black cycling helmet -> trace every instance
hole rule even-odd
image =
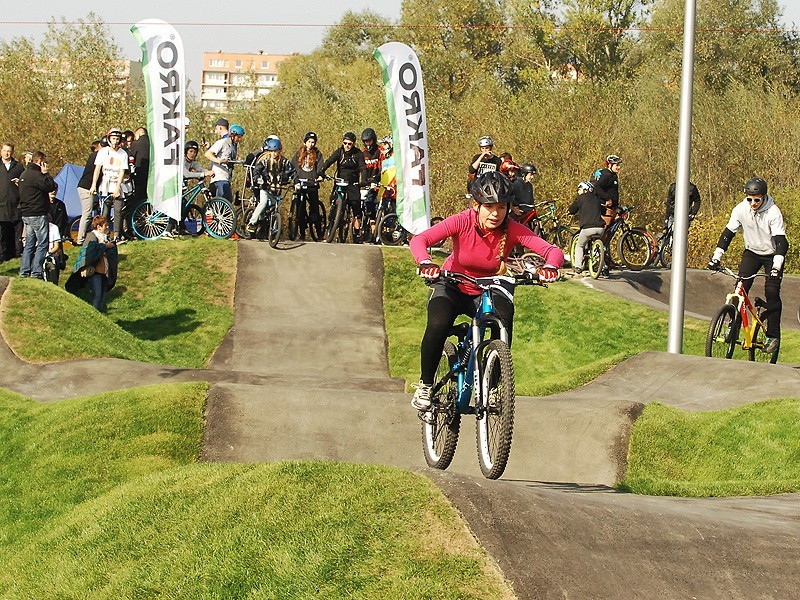
[[[490,171],[482,174],[475,179],[470,187],[470,191],[473,199],[479,203],[483,204],[510,203],[513,196],[509,179],[504,175],[496,171]]]
[[[745,193],[749,195],[766,196],[768,188],[767,183],[763,178],[755,177],[748,180],[745,185],[744,188]]]
[[[622,159],[617,155],[611,154],[606,157],[605,161],[607,165],[618,164],[622,164]]]
[[[344,133],[342,139],[352,141],[354,144],[356,141],[356,136],[354,132],[350,131],[349,131],[345,133]]]
[[[198,142],[191,140],[193,141],[187,141],[185,144],[184,151],[185,153],[192,149],[199,151],[199,146]]]
[[[523,163],[520,169],[523,174],[530,174],[534,175],[539,173],[535,165],[531,163]]]
[[[377,136],[375,131],[371,128],[367,128],[362,131],[361,137],[362,143],[370,140],[377,141]]]
[[[316,142],[318,139],[318,137],[316,133],[312,131],[309,131],[304,135],[303,140],[304,143],[310,139],[314,139]]]

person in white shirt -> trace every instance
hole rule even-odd
[[[230,183],[232,168],[228,163],[236,159],[238,150],[238,145],[245,133],[244,129],[239,125],[235,124],[229,127],[229,122],[223,118],[219,118],[215,125],[215,131],[220,138],[205,152],[205,156],[211,163],[211,169],[213,173],[210,187],[215,196],[223,197],[231,203],[233,199]]]
[[[765,292],[768,315],[766,332],[767,340],[763,350],[767,353],[773,353],[779,346],[782,305],[780,293],[786,253],[789,247],[782,213],[768,193],[767,182],[762,178],[757,177],[748,180],[744,187],[746,198],[734,207],[729,221],[720,238],[711,260],[708,264],[709,269],[718,271],[721,267],[721,260],[736,232],[741,229],[743,234],[745,248],[739,267],[739,276],[744,278],[752,276],[763,268],[767,275],[765,283]],[[746,279],[743,283],[748,292],[753,283],[753,279]]]

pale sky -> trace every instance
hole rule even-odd
[[[393,20],[399,19],[401,0],[349,0],[345,3],[334,0],[269,0],[259,3],[246,0],[221,1],[193,0],[186,2],[172,2],[168,0],[136,0],[132,2],[97,3],[90,0],[41,0],[37,2],[11,2],[0,14],[0,39],[7,41],[20,36],[33,37],[37,42],[46,29],[47,20],[64,18],[69,22],[84,18],[92,11],[108,24],[115,41],[122,49],[124,57],[141,61],[141,52],[129,30],[132,24],[145,18],[157,18],[174,24],[183,40],[187,59],[187,74],[191,82],[191,89],[198,95],[203,52],[217,51],[255,53],[261,50],[269,54],[307,53],[319,46],[326,29],[315,25],[329,25],[338,23],[346,9],[357,11],[369,9]],[[787,27],[800,26],[800,0],[781,0]],[[294,27],[272,27],[248,25],[249,23],[299,25]]]

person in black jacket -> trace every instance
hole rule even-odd
[[[136,206],[147,199],[148,194],[147,189],[148,179],[150,164],[150,141],[146,127],[138,127],[135,132],[133,141],[129,149],[133,162],[134,205]]]
[[[77,188],[78,193],[81,203],[81,216],[78,234],[77,244],[82,245],[90,223],[96,200],[96,194],[93,194],[89,191],[92,186],[92,180],[95,168],[95,161],[98,150],[102,147],[102,143],[99,139],[91,143],[90,148],[90,154],[85,165],[83,173],[78,183]]]
[[[44,153],[35,151],[31,162],[20,178],[19,182],[20,200],[19,204],[26,230],[26,239],[20,266],[20,277],[30,277],[44,279],[43,270],[43,263],[48,250],[48,240],[49,224],[48,215],[50,207],[50,201],[49,194],[56,189],[56,185],[49,173]]]
[[[676,187],[676,182],[669,185],[666,203],[665,223],[664,224],[665,230],[673,225],[674,221],[674,214]],[[689,224],[690,226],[699,211],[701,200],[698,188],[694,183],[689,182]]]
[[[353,214],[359,224],[362,216],[359,187],[358,186],[359,180],[366,178],[366,167],[363,152],[355,146],[356,136],[354,132],[347,132],[343,135],[342,146],[334,151],[323,164],[320,171],[322,176],[329,167],[336,163],[336,177],[346,180],[349,184],[347,188],[347,202],[351,207]],[[331,206],[335,201],[335,188],[331,195]]]
[[[605,218],[606,226],[610,225],[616,214],[619,203],[619,191],[618,174],[621,168],[622,160],[619,156],[611,154],[606,157],[605,168],[599,169],[594,173],[591,182],[594,188],[594,193],[604,204],[606,208],[605,213]]]
[[[584,249],[589,239],[593,236],[602,236],[605,230],[605,223],[603,219],[604,208],[601,200],[594,192],[594,185],[586,180],[578,185],[578,194],[568,210],[569,214],[578,214],[580,230],[577,242],[575,246],[575,256],[570,258],[573,265],[573,274],[577,277],[583,276],[583,268]]]
[[[21,220],[21,214],[18,207],[19,199],[18,181],[24,170],[23,165],[13,158],[14,145],[5,141],[0,147],[0,262],[11,259],[21,254],[18,247],[21,243],[21,236],[17,236],[17,225]]]

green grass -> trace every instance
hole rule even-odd
[[[521,395],[545,395],[573,389],[592,380],[612,366],[643,351],[667,351],[668,314],[571,282],[557,282],[546,289],[536,286],[519,287],[516,292],[513,349],[517,393]],[[384,248],[384,299],[391,375],[411,382],[419,379],[419,346],[425,329],[427,289],[422,280],[414,275],[414,263],[407,249]],[[708,323],[687,317],[684,329],[684,353],[703,356]],[[800,365],[800,333],[784,330],[782,334],[780,360]],[[734,357],[745,358],[744,351],[739,350]]]
[[[690,413],[657,403],[647,406],[633,428],[630,447],[628,471],[621,487],[633,492],[653,495],[700,496],[759,495],[800,491],[800,399],[780,399],[719,411]]]
[[[2,333],[11,348],[21,357],[32,362],[48,362],[71,358],[112,357],[197,368],[204,366],[233,323],[233,294],[236,264],[236,243],[208,238],[170,241],[138,242],[120,247],[120,267],[117,285],[107,296],[108,313],[102,315],[83,299],[64,292],[63,285],[72,266],[61,276],[61,288],[35,280],[13,278],[4,302]],[[18,261],[4,263],[0,275],[17,275]],[[71,261],[77,258],[78,248],[68,249]]]
[[[474,542],[457,513],[430,481],[419,475],[388,467],[315,462],[249,465],[198,463],[205,384],[170,384],[43,404],[0,390],[0,526],[0,597],[9,598],[356,598],[510,598],[510,590]]]

